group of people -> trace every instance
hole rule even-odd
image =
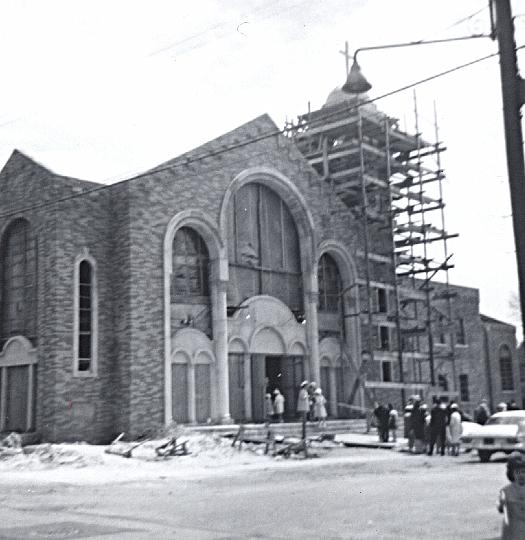
[[[264,408],[265,406],[265,417],[268,422],[273,420],[282,423],[285,407],[285,397],[277,387],[273,392],[273,399],[272,397],[272,393],[268,392],[265,395]]]
[[[374,404],[373,415],[375,419],[375,423],[377,427],[379,439],[380,442],[388,442],[391,434],[393,443],[397,441],[398,413],[390,402],[386,407],[383,403],[375,402]]]
[[[326,424],[327,413],[326,404],[326,399],[323,394],[322,389],[318,387],[316,382],[309,382],[305,380],[301,383],[297,401],[297,412],[299,413],[303,420],[316,421],[320,427],[324,427]]]
[[[327,415],[326,401],[321,388],[319,388],[315,382],[302,381],[297,400],[297,411],[301,417],[305,420],[318,422],[320,427],[325,427]],[[273,393],[266,391],[264,403],[265,411],[265,417],[267,421],[283,422],[283,418],[285,410],[285,398],[278,388],[274,388]]]
[[[460,449],[460,438],[462,431],[461,423],[465,417],[456,402],[452,401],[448,403],[444,400],[434,399],[431,409],[421,400],[420,396],[416,395],[409,398],[404,410],[404,434],[408,441],[409,451],[418,454],[425,453],[429,456],[433,456],[434,450],[443,456],[447,449],[452,456],[458,456]]]

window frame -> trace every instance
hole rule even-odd
[[[459,377],[459,383],[460,401],[465,402],[470,402],[469,382],[468,378],[468,374],[460,374]]]
[[[515,391],[515,385],[513,369],[513,361],[511,349],[507,344],[504,344],[499,346],[498,353],[499,372],[500,378],[501,390],[504,392],[511,392]],[[503,356],[504,352],[508,352],[508,355]],[[511,384],[504,384],[509,382]]]
[[[77,256],[74,266],[74,277],[73,282],[74,286],[73,307],[74,311],[73,324],[73,375],[76,377],[96,377],[98,374],[98,290],[97,267],[95,259],[87,253]],[[87,262],[90,266],[91,274],[91,286],[90,290],[91,302],[91,338],[90,342],[91,348],[91,354],[89,370],[80,370],[80,363],[82,360],[79,355],[80,351],[80,336],[83,335],[80,330],[80,267],[83,262]]]
[[[231,203],[231,215],[228,226],[233,239],[229,243],[228,264],[230,268],[230,276],[237,276],[239,271],[249,274],[253,280],[252,285],[239,288],[240,296],[270,295],[279,299],[294,311],[304,311],[303,273],[300,236],[294,216],[283,197],[271,187],[259,182],[251,182],[241,186],[234,194]],[[279,239],[274,249],[280,256],[281,264],[268,264],[269,250],[265,250],[271,237],[268,217],[270,210],[274,210],[279,222]],[[238,232],[244,230],[242,226],[246,220],[244,212],[254,215],[249,220],[251,232],[257,240],[253,245],[249,234],[245,239]],[[280,292],[273,280],[284,283]],[[290,251],[296,251],[295,256],[291,256]]]
[[[337,262],[331,254],[326,252],[321,255],[318,264],[318,288],[319,292],[318,301],[318,311],[322,313],[340,313],[341,309],[342,278]],[[335,280],[337,293],[324,286],[328,283],[332,284],[334,275],[329,275],[327,281],[327,267],[331,270],[335,269]],[[331,305],[329,299],[336,297],[335,307]],[[327,266],[326,261],[330,262]]]
[[[36,339],[37,329],[37,300],[38,258],[37,239],[30,222],[24,217],[19,217],[7,223],[5,228],[0,233],[0,342],[5,342],[11,337],[22,335],[33,341]],[[13,242],[21,232],[24,240],[15,244],[14,248],[8,252],[8,243]],[[8,312],[12,310],[22,311],[22,314],[16,317],[11,317]],[[7,296],[13,304],[6,302]],[[11,273],[18,267],[18,273]]]
[[[210,298],[210,259],[209,250],[205,240],[199,232],[195,228],[185,225],[178,228],[173,236],[171,253],[172,261],[172,271],[170,287],[171,289],[171,303],[182,303],[196,301]],[[176,280],[176,273],[180,267],[184,269],[185,291],[182,293],[176,290],[175,284]],[[190,281],[191,269],[198,273],[199,285],[199,290],[193,293]],[[193,235],[198,244],[197,254],[188,254],[188,237]],[[184,254],[177,253],[175,249],[175,242],[179,234],[183,235],[184,249]],[[185,263],[180,263],[177,258],[185,259]],[[187,261],[190,259],[194,260],[192,264]]]
[[[390,360],[381,360],[381,380],[384,382],[393,382],[393,362]],[[385,368],[387,368],[388,375],[386,378],[385,375]]]
[[[467,344],[465,328],[465,322],[463,317],[457,317],[456,320],[455,344],[461,346],[466,346]]]

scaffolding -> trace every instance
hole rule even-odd
[[[321,177],[322,188],[329,197],[334,196],[344,204],[330,204],[329,220],[336,220],[339,212],[350,213],[359,224],[360,239],[355,254],[359,261],[360,274],[358,284],[361,309],[355,315],[359,317],[364,354],[349,399],[351,404],[359,385],[367,389],[373,397],[376,389],[401,389],[401,401],[405,401],[405,390],[414,388],[425,391],[429,395],[455,395],[457,386],[454,368],[454,327],[448,271],[453,267],[447,241],[459,235],[449,233],[446,228],[442,185],[445,175],[441,165],[441,155],[446,149],[440,141],[436,114],[434,106],[435,141],[431,143],[425,140],[419,131],[419,115],[414,94],[415,133],[410,134],[400,129],[398,120],[381,113],[365,95],[349,96],[335,89],[324,108],[301,115],[295,120],[286,122],[286,133]],[[436,381],[435,373],[448,361],[454,373],[452,390]],[[382,366],[383,361],[398,367],[390,372]],[[381,369],[371,369],[375,359],[381,361]],[[442,333],[449,335],[447,343],[443,343]],[[368,375],[376,373],[376,380],[369,380]],[[436,287],[436,278],[440,278],[440,285]]]

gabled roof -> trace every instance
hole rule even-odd
[[[282,132],[273,121],[268,114],[265,113],[246,123],[205,143],[204,144],[181,155],[171,160],[165,162],[147,171],[144,174],[157,171],[180,163],[198,161],[204,157],[211,157],[232,150],[241,146],[246,146],[252,142],[256,142],[259,136],[261,140],[272,135],[277,135]]]
[[[508,327],[515,328],[515,325],[510,324],[488,316],[481,314],[480,315],[481,321],[485,323],[503,325]]]
[[[5,176],[10,176],[18,174],[24,169],[29,169],[33,172],[39,174],[44,178],[62,181],[67,185],[71,187],[94,187],[100,185],[99,183],[79,179],[58,174],[38,162],[24,153],[17,149],[14,149],[11,155],[0,172],[0,180]]]

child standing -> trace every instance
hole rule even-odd
[[[388,404],[389,414],[389,424],[388,426],[390,434],[391,432],[393,442],[397,442],[397,432],[398,416],[398,412],[391,403]]]
[[[325,403],[326,405],[326,400],[322,393],[321,388],[317,388],[314,392],[314,415],[318,422],[318,427],[323,427],[326,425],[326,421],[327,413]]]
[[[525,455],[518,452],[514,452],[508,457],[507,468],[507,476],[511,483],[503,488],[500,492],[497,510],[504,515],[501,540],[521,540],[525,538]]]

